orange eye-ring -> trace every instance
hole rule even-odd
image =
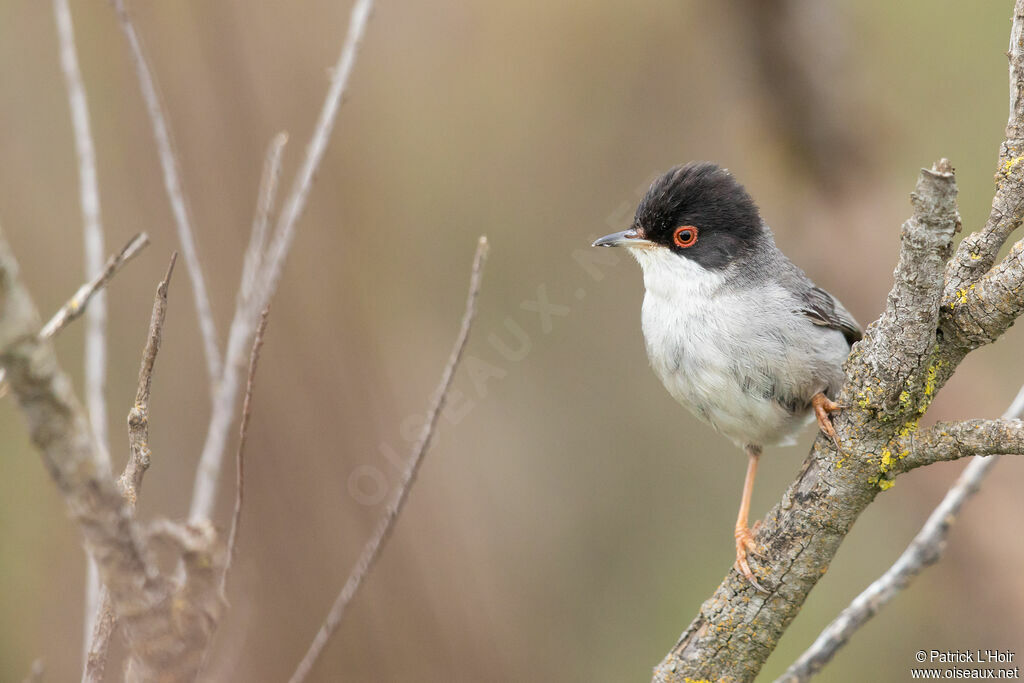
[[[697,242],[698,234],[698,228],[694,226],[681,226],[675,229],[673,237],[676,245],[681,248],[687,248],[692,246]]]

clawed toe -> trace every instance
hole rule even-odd
[[[757,545],[750,530],[745,528],[737,528],[735,532],[736,546],[736,556],[735,567],[757,591],[764,593],[768,592],[757,582],[747,560],[748,553],[759,557],[764,557],[763,551]]]
[[[839,411],[845,407],[828,399],[823,393],[819,393],[812,397],[811,403],[819,428],[824,434],[830,438],[837,450],[841,450],[839,444],[837,434],[829,417],[829,413]]]

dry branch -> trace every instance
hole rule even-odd
[[[83,314],[90,302],[109,282],[123,266],[149,244],[149,237],[144,233],[139,233],[126,244],[119,253],[111,256],[107,261],[102,271],[80,287],[78,291],[61,307],[39,332],[41,339],[50,339],[65,327]]]
[[[476,313],[476,303],[488,248],[488,241],[482,236],[479,241],[473,263],[465,311],[456,341],[443,372],[427,415],[427,419],[413,448],[397,492],[366,544],[310,647],[290,679],[289,683],[300,683],[308,677],[320,655],[340,623],[346,610],[378,556],[406,502],[420,466],[433,438],[439,416],[444,407],[452,381],[465,347]]]
[[[129,44],[133,64],[150,120],[161,166],[165,189],[171,206],[182,251],[191,282],[203,344],[210,384],[210,390],[213,395],[221,373],[221,359],[217,339],[216,329],[200,261],[197,252],[192,224],[192,220],[180,178],[178,165],[165,115],[162,107],[152,71],[146,59],[139,37],[123,0],[112,0],[122,30]]]
[[[33,301],[19,278],[17,264],[0,231],[0,362],[26,421],[33,442],[83,536],[85,548],[97,564],[102,582],[107,588],[114,611],[123,627],[129,649],[125,677],[126,681],[193,681],[200,664],[192,654],[204,651],[221,606],[215,581],[212,589],[201,568],[219,573],[219,548],[211,532],[196,524],[180,528],[179,535],[188,537],[190,543],[177,545],[187,570],[181,580],[162,575],[150,559],[148,537],[136,521],[129,505],[115,484],[109,468],[99,457],[85,415],[57,361],[50,343],[39,336],[39,318]],[[161,528],[174,525],[166,521]]]
[[[352,8],[348,30],[338,61],[332,72],[331,83],[304,158],[284,205],[252,289],[237,306],[229,333],[224,371],[215,395],[207,435],[196,472],[190,515],[192,519],[208,518],[212,514],[243,367],[245,354],[256,328],[260,311],[268,305],[276,289],[295,235],[295,229],[302,214],[317,170],[325,152],[368,23],[374,0],[357,0]]]
[[[239,429],[239,441],[236,453],[236,495],[227,547],[226,557],[220,583],[220,591],[224,592],[228,576],[234,557],[244,497],[244,454],[251,414],[251,405],[256,371],[263,343],[269,313],[269,309],[264,309],[255,334],[251,351],[244,399]]]
[[[128,417],[130,455],[127,464],[117,483],[130,508],[134,510],[144,474],[150,465],[151,453],[149,446],[148,409],[155,360],[161,344],[163,327],[166,314],[168,288],[177,257],[176,251],[172,256],[164,279],[158,285],[154,300],[149,329],[142,356],[135,400]],[[91,620],[93,622],[82,679],[83,683],[100,683],[104,677],[110,640],[116,627],[114,611],[108,592],[104,589],[101,593],[98,610]]]

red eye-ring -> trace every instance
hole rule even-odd
[[[697,242],[698,234],[698,228],[694,226],[680,226],[674,230],[674,241],[677,246],[681,248],[687,248],[692,246]]]

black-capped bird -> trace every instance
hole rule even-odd
[[[753,199],[728,171],[712,163],[695,162],[674,168],[655,180],[639,205],[631,228],[596,240],[592,246],[625,247],[641,265],[646,289],[642,307],[642,328],[651,365],[669,393],[694,414],[747,452],[748,466],[735,530],[736,566],[749,582],[762,592],[750,568],[746,554],[758,552],[748,525],[749,506],[760,454],[764,446],[793,444],[797,433],[814,417],[822,431],[836,441],[828,413],[840,408],[834,401],[845,378],[841,365],[863,333],[857,322],[836,298],[813,283],[777,246]]]

